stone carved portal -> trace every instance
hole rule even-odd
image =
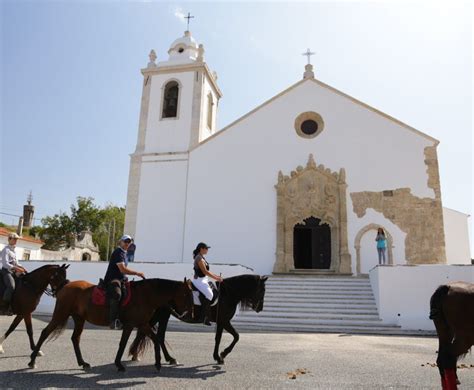
[[[329,271],[344,274],[351,274],[351,257],[348,250],[347,227],[346,194],[345,170],[342,168],[339,173],[333,172],[322,165],[317,166],[311,154],[306,167],[299,166],[288,177],[280,171],[278,177],[278,182],[275,187],[277,191],[277,240],[276,261],[274,267],[274,273],[286,273],[295,269],[294,252],[294,229],[296,225],[304,225],[306,220],[312,217],[318,219],[321,225],[327,224],[330,229],[331,255]]]

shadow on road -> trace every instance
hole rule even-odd
[[[56,370],[48,370],[44,371],[28,369],[21,369],[2,373],[2,386],[5,385],[9,387],[24,387],[93,388],[99,387],[112,388],[126,388],[138,385],[146,385],[146,378],[188,378],[206,380],[226,372],[219,366],[212,364],[201,365],[189,367],[179,366],[163,366],[159,373],[152,364],[148,366],[136,365],[130,362],[127,367],[127,371],[123,373],[118,373],[115,365],[111,364],[96,366],[86,371],[78,369]]]

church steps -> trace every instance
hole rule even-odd
[[[319,294],[313,294],[315,295],[307,294],[302,295],[294,294],[273,294],[265,297],[269,300],[275,300],[293,302],[302,302],[309,301],[307,302],[320,301],[332,301],[330,300],[338,301],[342,300],[351,301],[363,301],[369,303],[375,303],[375,299],[369,296],[353,295],[341,295]]]
[[[269,312],[282,312],[280,311],[295,313],[307,312],[316,313],[340,313],[342,314],[355,313],[367,315],[378,315],[378,312],[370,307],[366,308],[353,308],[349,306],[337,307],[322,307],[318,305],[308,306],[303,307],[301,306],[273,306],[265,304],[264,312]]]
[[[317,312],[308,311],[304,312],[260,312],[262,313],[249,312],[239,315],[239,319],[262,318],[260,319],[273,318],[285,318],[306,319],[337,320],[360,321],[358,320],[368,321],[381,322],[377,314],[348,313],[350,314],[335,312],[337,313]]]
[[[245,329],[258,330],[285,331],[363,333],[404,334],[398,326],[384,323],[379,317],[369,279],[346,277],[297,275],[299,276],[272,276],[267,280],[264,307],[262,312],[242,311],[235,317],[236,325]]]
[[[395,326],[391,324],[385,324],[379,319],[378,321],[374,320],[340,319],[342,318],[320,318],[316,319],[310,318],[302,318],[294,319],[296,318],[273,317],[264,317],[256,315],[254,316],[238,317],[238,322],[241,323],[243,322],[260,324],[263,320],[265,323],[288,324],[295,324],[295,320],[298,324],[315,325],[341,325],[359,327],[367,327],[374,326],[385,328]]]
[[[339,297],[345,297],[349,296],[362,298],[365,297],[370,298],[374,298],[372,293],[353,291],[354,292],[348,291],[338,291],[316,290],[312,290],[304,289],[304,291],[292,290],[288,290],[284,289],[283,291],[273,292],[275,291],[269,292],[269,297],[275,297],[290,296],[288,297],[297,296],[303,297],[308,296],[319,296],[332,297],[330,296]]]

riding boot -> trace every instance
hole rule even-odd
[[[109,312],[109,319],[110,323],[109,325],[110,329],[119,330],[123,327],[120,320],[118,319],[119,303],[117,300],[111,299],[109,305],[110,303]]]
[[[200,322],[208,326],[212,325],[209,319],[210,305],[211,303],[207,298],[203,297],[201,299],[201,309]]]

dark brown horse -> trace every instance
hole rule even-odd
[[[12,311],[16,316],[8,329],[4,335],[0,337],[0,354],[5,353],[2,344],[7,337],[13,332],[21,321],[24,320],[30,344],[31,349],[35,350],[35,345],[33,337],[32,320],[32,313],[36,308],[42,295],[47,289],[49,284],[51,287],[51,295],[55,295],[60,288],[66,283],[66,270],[70,265],[46,265],[36,269],[17,279],[16,288],[13,296],[12,305]]]
[[[474,284],[460,282],[456,282],[440,286],[434,293],[431,298],[430,305],[430,317],[433,321],[436,328],[439,341],[439,345],[437,363],[441,377],[442,390],[457,390],[457,377],[456,373],[457,361],[459,357],[463,357],[469,350],[474,343]]]
[[[265,282],[268,278],[257,275],[240,275],[224,279],[220,286],[220,293],[218,303],[211,307],[210,321],[216,323],[215,347],[213,357],[219,364],[224,364],[224,359],[232,350],[239,340],[239,334],[231,324],[231,320],[235,314],[238,304],[243,309],[250,308],[258,313],[263,309],[265,290]],[[173,364],[177,363],[176,359],[171,356],[168,351],[165,344],[165,335],[170,315],[174,314],[165,308],[157,310],[152,319],[150,325],[153,326],[158,323],[158,329],[157,334],[161,344],[165,358],[169,363]],[[133,360],[139,360],[139,356],[143,354],[148,344],[146,334],[139,329],[135,339],[131,345],[129,353]],[[219,348],[222,335],[224,329],[234,337],[232,343],[219,354]],[[178,318],[182,321],[189,323],[197,323],[195,318],[199,318],[198,314],[193,318],[189,315]],[[200,311],[200,306],[195,306],[194,311],[196,314]]]
[[[118,351],[115,360],[115,364],[120,372],[126,369],[120,362],[129,337],[133,329],[137,328],[145,334],[151,337],[155,345],[155,366],[159,371],[161,367],[160,356],[160,343],[149,324],[154,312],[160,308],[166,308],[178,316],[185,315],[193,310],[193,300],[190,285],[186,278],[183,282],[160,279],[149,279],[130,283],[131,292],[131,298],[127,306],[121,308],[120,319],[124,326]],[[42,332],[36,348],[31,355],[30,368],[34,368],[37,354],[43,343],[50,335],[59,335],[66,325],[68,318],[72,317],[74,321],[74,331],[72,337],[72,341],[78,364],[85,369],[91,368],[83,359],[79,344],[85,321],[100,326],[109,326],[109,320],[108,315],[109,311],[107,306],[92,305],[91,298],[95,285],[85,281],[73,281],[63,287],[57,296],[57,300],[52,319]]]

